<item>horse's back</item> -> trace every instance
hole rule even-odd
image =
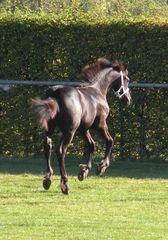
[[[53,97],[58,102],[59,108],[58,121],[61,129],[61,127],[67,128],[66,127],[66,126],[70,126],[72,128],[77,128],[79,127],[82,115],[82,109],[81,102],[79,96],[78,90],[75,88],[70,86],[66,86],[64,87],[58,88],[54,90],[50,91],[50,97]]]

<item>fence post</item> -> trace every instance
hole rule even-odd
[[[146,132],[146,128],[144,123],[145,119],[143,118],[145,118],[144,114],[144,110],[145,106],[144,102],[142,102],[139,107],[139,115],[138,113],[139,117],[139,153],[141,160],[144,156],[145,154],[146,156],[146,147],[145,142],[146,138],[145,136]]]
[[[120,140],[119,153],[119,157],[121,160],[124,156],[124,146],[125,142],[124,137],[124,122],[123,113],[120,103],[119,105],[119,110],[120,124]]]
[[[14,14],[15,10],[15,0],[11,0],[11,13]]]
[[[39,12],[41,9],[41,0],[37,0],[37,8]]]

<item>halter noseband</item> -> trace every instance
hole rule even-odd
[[[120,86],[119,90],[116,91],[115,94],[117,97],[122,98],[122,96],[126,94],[129,90],[128,86],[126,90],[125,88],[124,85],[124,78],[123,73],[124,72],[120,71],[121,79],[121,88]],[[129,80],[129,79],[126,75],[126,79]],[[120,93],[121,92],[123,93]]]

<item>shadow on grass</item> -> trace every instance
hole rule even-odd
[[[159,162],[135,161],[130,161],[126,160],[124,161],[120,161],[112,162],[110,166],[106,172],[102,177],[124,177],[140,179],[145,178],[157,178],[168,179],[168,162],[163,162],[157,161]],[[25,173],[37,175],[43,175],[43,171],[45,170],[46,166],[44,157],[39,158],[35,157],[19,158],[8,158],[1,156],[0,159],[0,174],[25,174]],[[79,164],[84,163],[84,159],[79,157],[71,156],[67,156],[66,161],[66,166],[67,172],[69,176],[77,176],[79,169]],[[58,162],[53,156],[52,161],[52,165],[54,170],[54,174],[59,175]],[[93,168],[90,173],[90,176],[95,176],[96,167],[98,162],[94,162]]]

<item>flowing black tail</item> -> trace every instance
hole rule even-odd
[[[59,108],[58,104],[55,99],[50,98],[43,100],[39,98],[34,98],[36,99],[32,99],[32,109],[33,113],[39,124],[43,130],[48,131],[48,121],[55,118],[56,115],[59,110]]]

